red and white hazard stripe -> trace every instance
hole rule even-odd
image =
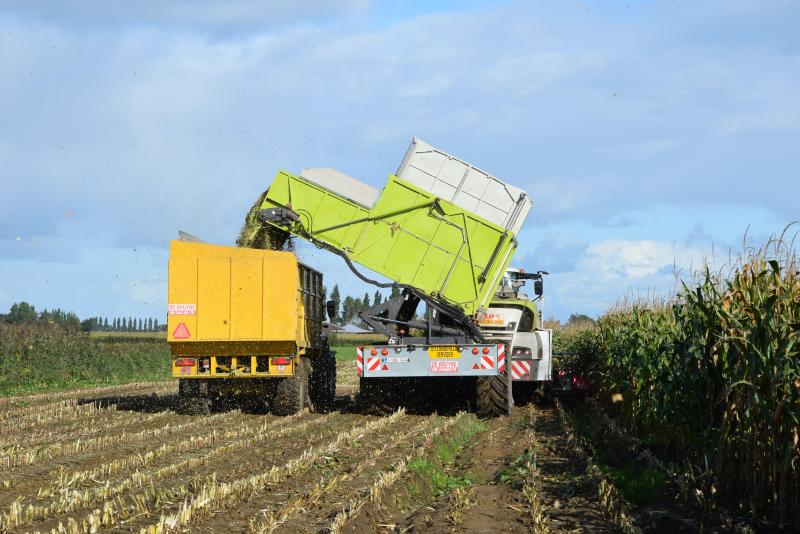
[[[362,347],[358,347],[356,348],[356,352],[357,372],[358,376],[362,376],[363,374],[363,351]]]
[[[482,358],[481,365],[481,369],[494,369],[494,361],[492,356],[490,355],[483,355]]]
[[[367,357],[367,370],[369,371],[373,371],[377,370],[380,365],[381,361],[381,357]]]
[[[512,360],[511,365],[512,379],[519,379],[525,376],[529,375],[531,367],[531,362],[528,360]]]
[[[498,369],[501,373],[505,371],[505,345],[501,343],[498,347],[498,357],[497,359]]]

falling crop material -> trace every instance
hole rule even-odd
[[[292,240],[290,234],[274,226],[262,223],[258,218],[259,211],[269,191],[269,189],[259,196],[248,212],[236,241],[236,245],[242,247],[259,249],[280,250],[286,250],[290,251],[294,249]]]

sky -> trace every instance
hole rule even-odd
[[[248,208],[278,171],[328,165],[379,188],[398,165],[414,135],[528,191],[534,202],[512,264],[530,270],[547,270],[545,316],[565,320],[572,312],[597,316],[627,294],[669,294],[679,275],[741,247],[745,234],[756,244],[800,217],[800,0],[479,2],[377,2],[366,0],[301,0],[281,2],[150,0],[139,2],[8,0],[0,4],[0,313],[22,299],[42,308],[64,308],[82,316],[165,316],[168,245],[182,229],[213,243],[232,245]],[[336,282],[345,294],[362,295],[366,289],[335,256],[300,245],[300,259],[324,271],[329,288]]]

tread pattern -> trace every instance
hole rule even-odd
[[[299,368],[293,377],[287,378],[281,380],[276,389],[272,404],[272,413],[279,416],[288,416],[300,412],[308,403],[308,380],[310,364],[307,358],[301,356]]]
[[[506,380],[505,376],[480,377],[477,379],[476,394],[477,414],[482,417],[494,417],[506,415],[508,396]]]

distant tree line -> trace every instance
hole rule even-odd
[[[0,314],[0,320],[13,324],[30,323],[36,322],[58,324],[70,330],[89,332],[95,331],[118,332],[153,332],[166,329],[166,325],[160,324],[157,318],[125,317],[112,318],[96,316],[80,320],[77,314],[59,309],[37,311],[33,305],[23,301],[12,305],[8,314]]]
[[[336,312],[331,322],[338,325],[354,324],[360,326],[364,325],[358,314],[370,307],[383,303],[385,299],[382,293],[377,289],[371,297],[368,291],[361,297],[345,296],[343,300],[338,285],[335,285],[330,295],[330,300],[333,301],[333,305]],[[389,298],[395,297],[400,294],[400,290],[393,286]],[[327,295],[327,290],[323,288],[323,293]]]

